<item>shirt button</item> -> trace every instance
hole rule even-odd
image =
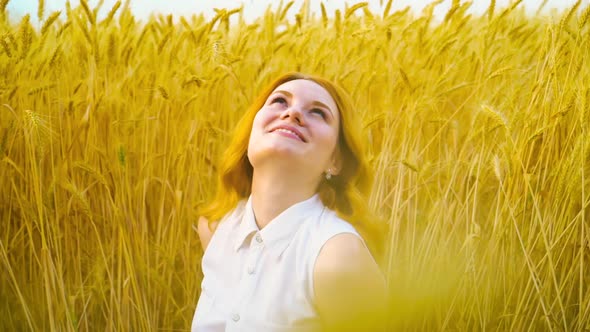
[[[248,274],[252,275],[252,273],[253,275],[255,271],[254,267],[251,266],[247,268],[249,269],[247,270]]]
[[[258,243],[262,243],[262,238],[260,234],[258,232],[255,237],[255,238]]]
[[[232,315],[232,319],[234,322],[238,322],[240,319],[240,318],[239,314],[235,313]]]

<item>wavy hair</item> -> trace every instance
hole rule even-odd
[[[237,124],[230,143],[221,158],[218,169],[218,180],[216,194],[212,201],[197,212],[212,222],[220,219],[236,207],[239,201],[249,197],[251,192],[253,169],[247,157],[247,149],[254,118],[272,92],[279,86],[286,82],[299,79],[310,80],[321,86],[331,95],[337,106],[340,116],[338,147],[340,149],[342,166],[340,173],[329,180],[322,180],[318,188],[319,195],[324,205],[333,210],[343,219],[352,224],[359,232],[367,244],[373,255],[378,261],[383,257],[384,237],[387,233],[386,226],[369,211],[366,201],[371,191],[373,179],[362,140],[361,121],[348,94],[339,86],[329,80],[319,77],[295,72],[282,75],[265,88],[257,97]]]

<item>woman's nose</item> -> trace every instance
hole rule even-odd
[[[282,112],[280,118],[283,120],[287,118],[291,118],[289,119],[295,122],[300,125],[303,125],[304,123],[303,115],[299,107],[292,105],[286,109]]]

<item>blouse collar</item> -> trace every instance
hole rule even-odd
[[[237,234],[234,249],[237,251],[244,245],[246,240],[251,233],[259,231],[262,238],[262,243],[278,258],[288,246],[299,228],[307,218],[321,213],[324,207],[317,193],[309,199],[296,203],[285,210],[272,220],[260,231],[255,219],[250,195],[245,205],[243,217],[237,230]]]

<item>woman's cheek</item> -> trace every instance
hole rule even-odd
[[[252,125],[248,147],[248,151],[256,150],[261,142],[262,137],[264,134],[267,123],[267,119],[268,117],[263,109],[261,109],[254,118]]]

